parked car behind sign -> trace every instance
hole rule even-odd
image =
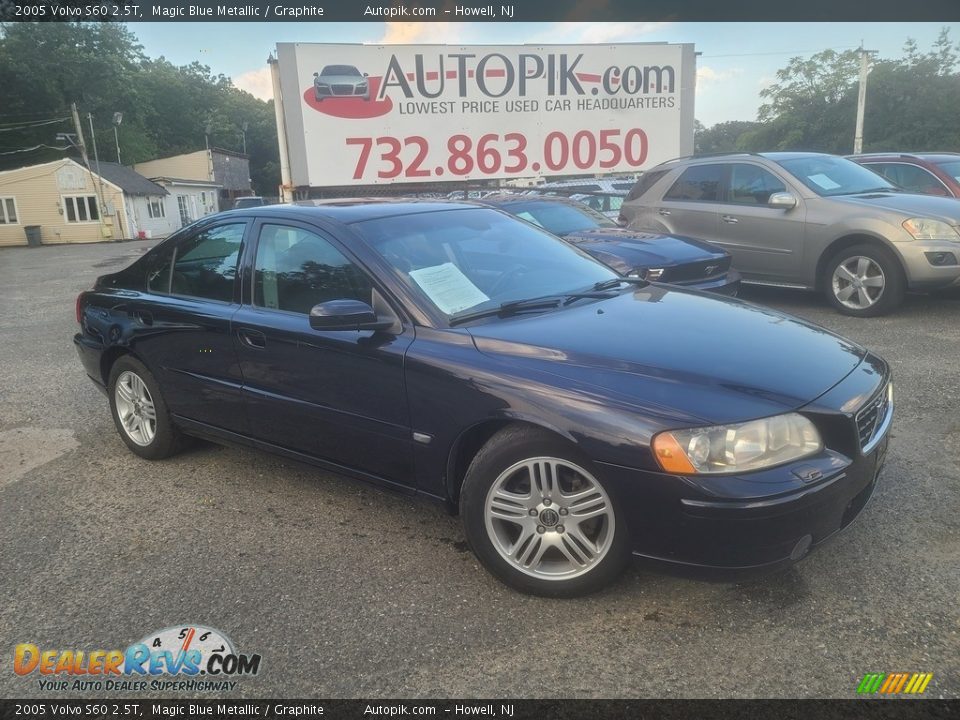
[[[915,153],[913,154],[876,154],[852,155],[848,158],[876,172],[895,185],[910,192],[947,197],[960,198],[960,153]]]
[[[747,282],[822,290],[835,308],[849,315],[864,317],[887,313],[900,304],[906,290],[926,291],[960,285],[960,203],[950,199],[907,194],[876,174],[845,158],[817,153],[742,154],[685,158],[661,164],[644,175],[628,196],[621,209],[622,218],[632,228],[694,236],[727,249]]]

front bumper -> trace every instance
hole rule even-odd
[[[741,282],[741,274],[737,271],[732,269],[727,271],[724,275],[704,281],[685,282],[667,283],[679,287],[693,289],[715,293],[731,297],[736,297],[739,293]]]
[[[763,571],[786,565],[803,558],[807,552],[849,525],[860,514],[872,495],[885,460],[893,411],[892,401],[885,409],[869,442],[861,446],[856,425],[857,412],[886,387],[889,377],[884,363],[867,361],[842,383],[799,412],[809,415],[823,432],[827,447],[819,455],[775,468],[739,476],[685,477],[601,464],[601,473],[609,482],[629,528],[634,555],[659,563],[691,569],[719,571],[721,576],[744,571]],[[883,380],[876,386],[878,373]]]
[[[316,100],[328,98],[349,98],[354,97],[369,100],[369,86],[352,86],[348,89],[323,85],[315,85],[314,88]]]
[[[901,243],[896,246],[902,257],[907,274],[910,289],[919,291],[943,289],[960,286],[960,243],[947,241],[913,241],[908,243]],[[941,253],[952,255],[955,261],[945,265],[933,265],[928,256]]]

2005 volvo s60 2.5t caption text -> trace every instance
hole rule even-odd
[[[622,276],[555,236],[494,209],[447,202],[341,201],[310,206],[274,206],[222,213],[193,224],[162,242],[125,270],[102,277],[77,299],[77,349],[88,375],[105,390],[119,435],[134,453],[155,460],[177,452],[186,436],[246,444],[447,503],[460,513],[468,543],[490,572],[516,589],[564,597],[594,590],[615,578],[631,555],[708,568],[764,568],[787,564],[850,522],[868,501],[883,461],[892,414],[891,373],[882,358],[819,327],[746,303]]]

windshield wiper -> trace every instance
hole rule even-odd
[[[838,193],[841,195],[849,195],[873,193],[878,192],[883,192],[902,193],[906,191],[902,188],[890,187],[877,187],[845,193]]]
[[[464,314],[451,318],[449,322],[451,327],[473,320],[492,316],[507,317],[528,310],[549,309],[567,305],[580,299],[590,298],[597,299],[607,299],[615,296],[611,293],[595,290],[584,292],[577,292],[558,295],[551,295],[506,302],[496,307]]]
[[[649,284],[649,282],[639,277],[619,277],[604,281],[601,281],[593,285],[593,290],[598,291],[614,289],[625,283],[640,286],[645,286]]]

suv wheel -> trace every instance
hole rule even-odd
[[[860,317],[870,317],[886,314],[901,304],[905,293],[905,283],[899,263],[888,250],[865,244],[850,247],[841,251],[827,263],[823,280],[823,286],[828,299],[835,308],[848,315]]]
[[[627,528],[612,496],[588,460],[560,439],[535,428],[513,426],[498,432],[476,456],[467,471],[460,499],[461,514],[468,542],[485,567],[503,582],[520,591],[550,597],[571,597],[594,592],[616,579],[628,559]]]

